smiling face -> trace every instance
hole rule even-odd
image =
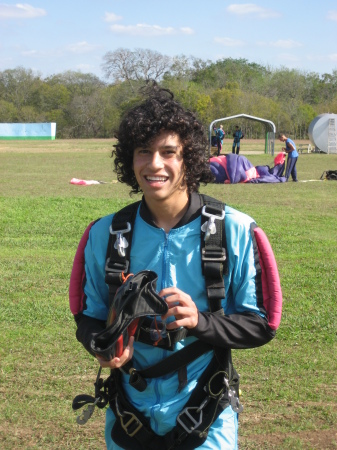
[[[186,204],[188,197],[187,187],[184,182],[184,172],[183,147],[179,135],[171,131],[164,130],[158,135],[146,147],[138,147],[134,150],[133,161],[133,170],[139,186],[143,192],[149,208],[151,203],[162,202],[179,207]]]

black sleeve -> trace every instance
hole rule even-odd
[[[105,328],[105,322],[82,314],[78,314],[75,319],[77,326],[76,337],[79,342],[81,342],[87,351],[94,356],[95,356],[92,351],[90,345],[91,341],[94,336]]]
[[[245,349],[257,347],[264,345],[275,337],[276,332],[269,327],[266,319],[254,313],[249,313],[225,315],[220,315],[215,313],[205,312],[199,312],[199,318],[197,326],[189,331],[189,335],[195,336],[197,338],[214,346],[226,348],[239,349]]]

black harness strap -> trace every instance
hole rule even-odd
[[[164,436],[157,436],[151,428],[149,422],[125,397],[121,381],[121,371],[114,370],[108,380],[109,403],[117,419],[112,432],[112,438],[120,447],[138,450],[177,449],[191,450],[199,446],[206,440],[209,428],[224,408],[228,405],[227,388],[223,380],[224,376],[229,380],[233,380],[233,372],[230,349],[215,348],[201,341],[196,341],[157,364],[137,372],[132,366],[132,361],[122,368],[130,374],[130,384],[141,391],[146,388],[146,378],[155,378],[164,376],[174,371],[178,372],[179,382],[182,387],[187,383],[186,366],[201,355],[213,349],[216,356],[201,376],[182,412],[178,415],[176,427]],[[221,303],[225,296],[224,275],[227,271],[224,203],[202,194],[203,207],[202,212],[201,253],[202,270],[205,280],[210,311],[217,314],[224,314]],[[139,203],[130,205],[115,214],[111,225],[106,266],[106,282],[109,286],[109,300],[111,304],[116,291],[122,282],[121,275],[128,273],[133,227]],[[179,329],[168,333],[167,337],[161,340],[158,345],[170,350],[174,350],[174,344],[188,335],[188,330]],[[137,331],[135,339],[153,346],[153,341],[149,335],[149,324],[145,319]],[[124,248],[122,238],[127,240],[128,246]],[[121,245],[118,249],[118,238]],[[122,248],[122,252],[117,252]]]
[[[201,195],[204,205],[202,212],[201,243],[201,257],[203,274],[205,279],[210,313],[211,312],[223,315],[224,313],[221,302],[225,297],[224,275],[228,274],[227,251],[227,246],[225,228],[225,206],[221,201],[205,195]],[[230,379],[234,376],[234,371],[232,365],[231,349],[214,347],[215,356],[220,366],[228,372]]]
[[[134,224],[138,208],[141,202],[140,201],[126,206],[114,215],[110,229],[109,243],[107,249],[105,271],[105,281],[109,288],[109,305],[111,305],[117,290],[123,282],[122,275],[127,275],[129,272],[129,266],[130,254]],[[120,252],[118,248],[118,240],[126,239],[127,247],[122,247]]]
[[[216,199],[203,195],[202,197],[204,204],[202,211],[201,244],[201,257],[203,274],[205,278],[209,307],[210,311],[213,312],[222,310],[221,300],[225,298],[225,288],[223,275],[227,273],[226,243],[222,241],[225,234],[225,223],[224,219],[225,217],[224,204]],[[207,230],[207,223],[210,227],[214,224],[213,229]]]
[[[193,361],[200,356],[212,350],[213,346],[204,342],[196,340],[191,344],[185,347],[179,351],[172,354],[163,360],[156,364],[141,370],[136,370],[131,368],[127,371],[131,374],[137,372],[138,375],[144,378],[157,378],[162,377],[170,373],[178,370]]]
[[[121,387],[120,371],[113,371],[111,382],[114,393],[110,402],[111,407],[117,419],[112,434],[113,441],[122,447],[136,450],[156,450],[160,448],[164,450],[178,449],[185,450],[191,450],[197,448],[206,440],[209,428],[219,414],[228,404],[228,397],[224,394],[225,388],[223,378],[229,376],[225,371],[218,371],[214,359],[203,373],[184,408],[178,416],[176,426],[164,436],[157,435],[151,428],[148,419],[128,402]]]
[[[161,340],[157,341],[156,346],[160,348],[164,348],[168,350],[173,351],[175,344],[185,338],[188,334],[188,329],[182,327],[174,330],[167,331],[167,336],[161,338]],[[153,320],[152,318],[145,318],[141,323],[137,330],[135,336],[135,340],[152,346],[154,342],[150,335],[151,327]]]

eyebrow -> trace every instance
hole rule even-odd
[[[164,145],[157,148],[160,150],[177,150],[179,146],[169,145]],[[144,146],[142,147],[138,147],[141,149],[151,149],[151,146]]]
[[[179,147],[177,146],[170,145],[167,145],[159,147],[161,149],[168,150],[173,149],[175,150]]]

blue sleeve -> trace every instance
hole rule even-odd
[[[199,318],[198,325],[191,331],[192,335],[215,346],[237,349],[258,347],[268,342],[275,336],[275,332],[269,327],[263,303],[261,284],[259,279],[258,260],[258,254],[252,230],[254,223],[251,218],[230,208],[226,208],[226,234],[227,244],[228,274],[225,278],[226,297],[223,301],[224,315],[207,312],[199,312]]]
[[[265,317],[265,312],[263,308],[261,310],[262,298],[258,298],[260,293],[257,287],[256,247],[254,248],[255,242],[253,239],[251,227],[255,223],[250,217],[231,208],[227,207],[226,212],[226,229],[228,260],[228,275],[225,279],[226,291],[226,298],[223,306],[227,314],[246,312],[253,312]]]

